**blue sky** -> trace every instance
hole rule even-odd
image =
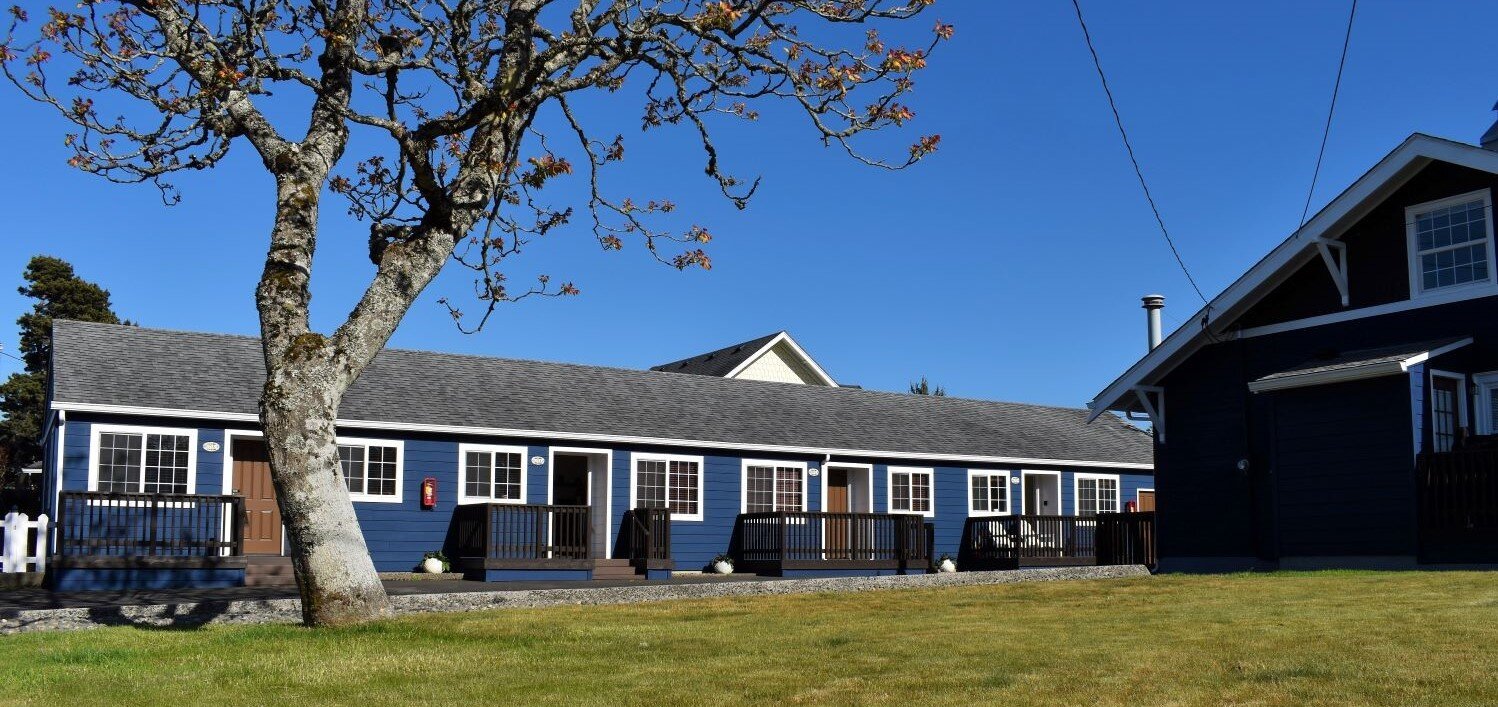
[[[1080,406],[1143,352],[1145,329],[1138,296],[1159,291],[1168,297],[1166,324],[1172,329],[1200,304],[1170,257],[1135,182],[1068,2],[943,1],[916,24],[923,35],[938,17],[958,29],[918,82],[915,126],[905,137],[941,132],[942,150],[911,171],[892,174],[863,167],[817,143],[802,124],[773,113],[756,126],[727,128],[719,144],[736,173],[765,179],[749,210],[737,213],[713,194],[685,132],[637,133],[638,95],[623,92],[587,109],[600,122],[616,119],[631,146],[619,193],[669,197],[716,234],[713,271],[680,273],[652,262],[638,246],[603,254],[581,227],[534,244],[515,265],[517,283],[538,271],[578,282],[583,296],[507,306],[478,336],[457,333],[435,298],[445,294],[461,300],[470,280],[451,267],[415,306],[393,339],[394,346],[642,368],[786,328],[840,381],[896,391],[923,374],[960,396]],[[1318,145],[1347,12],[1346,2],[1092,2],[1083,7],[1152,189],[1187,262],[1211,297],[1297,226]],[[217,171],[178,179],[185,202],[166,209],[150,188],[113,186],[66,168],[60,121],[7,89],[0,100],[11,133],[0,183],[8,217],[0,247],[0,316],[9,322],[29,305],[13,291],[26,260],[35,253],[57,254],[112,291],[118,312],[148,326],[255,334],[253,298],[270,223],[270,183],[245,149]],[[1498,61],[1498,3],[1363,1],[1314,209],[1324,203],[1413,131],[1473,142],[1493,121]],[[325,212],[314,290],[314,322],[330,329],[346,314],[373,270],[363,254],[366,230],[331,200]],[[16,333],[6,326],[0,340],[13,353]],[[0,357],[0,374],[20,365]]]

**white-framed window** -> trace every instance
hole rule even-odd
[[[403,443],[398,441],[345,438],[338,438],[337,442],[341,471],[351,498],[357,501],[400,503],[402,498],[403,474]]]
[[[889,491],[888,508],[890,513],[912,513],[930,517],[934,516],[934,479],[933,470],[928,468],[900,467],[890,466],[888,470],[888,487]]]
[[[970,516],[1007,515],[1011,513],[1010,499],[1011,471],[980,470],[970,469],[968,473],[968,507]]]
[[[1076,473],[1074,478],[1075,514],[1079,516],[1092,516],[1102,512],[1117,512],[1121,509],[1119,503],[1120,493],[1120,481],[1118,475],[1109,475]]]
[[[1498,434],[1498,371],[1494,371],[1473,375],[1477,396],[1477,424],[1478,434],[1489,435]]]
[[[631,455],[631,508],[669,508],[672,520],[703,521],[702,486],[703,457],[665,454],[647,454],[637,453]]]
[[[89,475],[89,491],[121,493],[190,494],[195,492],[197,433],[195,429],[105,425],[93,425],[91,432]]]
[[[1494,245],[1490,191],[1485,189],[1469,193],[1409,207],[1405,211],[1410,262],[1411,299],[1437,291],[1493,283]]]
[[[742,463],[741,486],[741,513],[752,513],[782,511],[792,511],[797,512],[806,510],[807,463],[801,462],[770,461],[744,459]]]
[[[459,444],[459,466],[458,503],[525,503],[524,486],[528,449],[524,447],[472,444]]]

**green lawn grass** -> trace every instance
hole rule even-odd
[[[1479,573],[1347,573],[1335,572],[1155,578],[940,589],[682,601],[630,606],[580,607],[414,616],[347,629],[314,631],[291,626],[221,627],[193,630],[113,629],[0,637],[0,699],[22,703],[207,704],[454,702],[522,704],[821,703],[1181,704],[1498,704],[1498,575]]]

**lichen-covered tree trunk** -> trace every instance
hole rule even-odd
[[[272,476],[292,552],[293,562],[301,595],[304,621],[309,625],[320,626],[343,624],[379,616],[388,612],[387,597],[375,569],[340,472],[335,425],[339,394],[325,377],[315,374],[307,375],[293,367],[285,367],[270,377],[262,404],[262,418],[273,472]]]
[[[327,337],[310,329],[310,278],[317,237],[319,194],[335,155],[312,156],[304,152],[286,158],[277,170],[277,209],[266,263],[257,292],[267,377],[261,400],[261,419],[270,455],[272,477],[286,530],[302,600],[304,622],[315,627],[365,621],[388,613],[388,600],[374,567],[341,474],[336,441],[336,421],[343,396],[384,347],[414,301],[447,262],[457,239],[468,233],[487,208],[486,193],[494,176],[486,170],[460,176],[453,187],[455,207],[429,211],[419,226],[396,234],[376,255],[377,272],[348,319]],[[485,164],[509,165],[529,115],[515,115],[480,132],[490,158]]]

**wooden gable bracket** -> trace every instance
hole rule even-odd
[[[1347,262],[1347,247],[1345,242],[1324,238],[1317,238],[1314,242],[1323,262],[1326,266],[1340,294],[1342,307],[1349,307],[1349,292]]]
[[[1130,415],[1130,419],[1146,419],[1151,422],[1157,439],[1161,444],[1165,444],[1165,413],[1164,388],[1157,386],[1135,386],[1133,390],[1146,415],[1146,418],[1137,418]]]

